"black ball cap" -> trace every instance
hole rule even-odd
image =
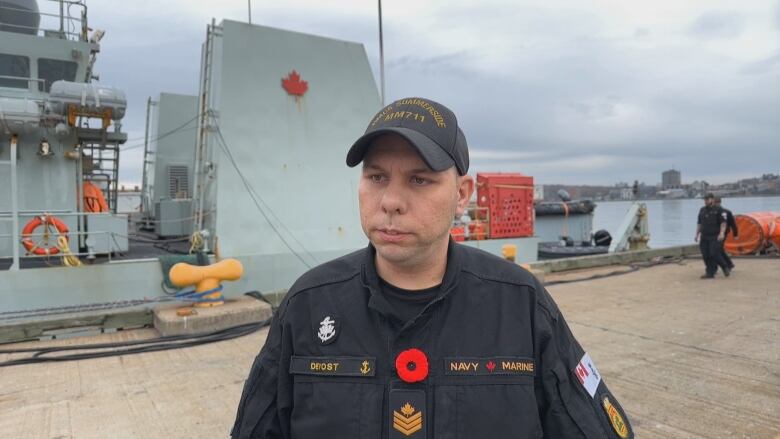
[[[419,153],[427,165],[434,171],[443,171],[455,166],[459,175],[466,175],[469,165],[468,145],[453,112],[446,107],[429,99],[413,97],[398,100],[385,107],[373,117],[364,134],[352,146],[347,155],[346,162],[349,167],[354,167],[362,161],[374,139],[384,134],[395,133],[406,139]]]

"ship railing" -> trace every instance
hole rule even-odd
[[[11,28],[23,31],[35,31],[35,35],[50,37],[54,36],[63,39],[88,42],[87,5],[81,1],[75,0],[43,0],[43,2],[39,1],[39,6],[54,6],[59,7],[59,11],[55,13],[54,12],[32,11],[0,3],[0,10],[2,10],[24,14],[38,14],[41,18],[41,24],[36,27],[7,23],[0,20],[0,29],[7,28]],[[48,23],[53,21],[58,24],[58,28],[46,28],[44,22]],[[72,15],[71,8],[75,7],[81,8],[78,16]]]
[[[83,232],[69,231],[67,234],[69,244],[78,236],[87,236],[93,239],[100,239],[101,236],[107,236],[108,250],[92,251],[83,251],[79,252],[69,248],[69,255],[77,256],[80,259],[101,256],[107,256],[109,262],[111,262],[113,254],[121,254],[125,252],[119,243],[117,238],[123,238],[128,239],[127,235],[109,231]],[[45,232],[26,234],[23,238],[30,238],[34,242],[39,243],[40,239],[47,237],[49,238],[48,247],[51,252],[54,248],[58,248],[56,242],[58,236],[56,232],[45,233]],[[65,255],[61,250],[54,254],[47,254],[41,255],[29,253],[20,254],[20,259],[57,259]],[[14,238],[14,234],[0,234],[0,243],[7,239],[12,241]],[[13,258],[12,254],[5,255],[0,253],[0,259]],[[16,244],[22,245],[20,242]]]
[[[87,231],[69,230],[67,236],[70,243],[75,243],[75,247],[79,248],[86,238],[90,236],[94,239],[105,239],[101,237],[107,235],[109,251],[108,256],[110,262],[112,253],[123,253],[116,238],[128,239],[129,237],[125,234],[108,231]],[[114,215],[107,213],[77,212],[62,210],[26,210],[18,212],[17,218],[19,225],[36,217],[48,215],[61,219],[74,217],[81,224],[91,216],[100,215]],[[43,231],[22,235],[21,231],[12,230],[11,233],[0,234],[0,248],[10,242],[11,254],[0,253],[0,259],[13,258],[15,246],[22,246],[22,240],[28,237],[34,242],[38,242],[43,237],[48,235]],[[23,246],[19,254],[20,259],[25,258],[56,258],[63,256],[61,252],[54,255],[44,255],[26,254]],[[47,244],[50,248],[56,248],[58,233],[52,226],[48,236],[50,238]],[[12,222],[14,218],[14,212],[2,211],[0,215],[0,222]],[[103,251],[97,253],[88,251],[75,253],[70,245],[71,254],[78,256],[90,256],[107,254]]]
[[[34,89],[41,89],[45,84],[45,80],[43,79],[26,77],[22,77],[10,75],[0,75],[0,80],[15,81],[19,83],[26,82],[27,84],[25,88],[17,87],[10,87],[11,90],[20,90],[24,92],[28,91],[33,83],[39,83],[38,87]],[[8,87],[3,85],[0,89],[0,97],[14,97],[18,95],[12,94],[6,94],[2,93],[3,87]]]

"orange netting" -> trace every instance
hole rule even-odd
[[[738,237],[736,238],[731,234],[729,234],[724,245],[725,250],[732,255],[745,255],[757,253],[773,243],[780,248],[780,212],[753,212],[734,216],[738,231]]]

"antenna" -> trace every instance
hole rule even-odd
[[[385,104],[385,87],[384,64],[383,43],[382,20],[382,4],[381,0],[378,0],[378,9],[379,31],[379,38],[380,60],[380,72],[381,94],[381,101],[383,107]]]
[[[247,0],[248,2],[248,22],[251,26],[252,22],[252,18],[251,5],[251,0]]]

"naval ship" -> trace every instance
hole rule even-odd
[[[364,46],[358,43],[229,20],[208,23],[201,51],[199,84],[196,96],[164,93],[146,103],[147,124],[143,143],[131,143],[121,126],[128,104],[121,88],[100,83],[94,67],[105,32],[91,25],[85,0],[1,0],[0,5],[0,342],[34,338],[63,324],[53,317],[87,312],[108,314],[118,309],[150,308],[181,293],[170,277],[170,267],[179,262],[208,266],[228,256],[243,264],[243,277],[224,284],[221,293],[228,299],[252,291],[285,291],[306,269],[366,246],[367,241],[359,223],[356,189],[360,170],[345,167],[344,150],[363,132],[366,115],[377,113],[382,104]],[[464,224],[461,228],[474,231],[463,243],[501,254],[510,246],[516,262],[534,262],[546,219],[540,217],[533,232],[533,181],[519,175],[522,185],[507,184],[506,175],[476,176],[486,194],[474,204],[473,218],[485,224]],[[144,146],[143,181],[140,212],[118,212],[118,176],[121,151]],[[566,226],[589,239],[592,212],[565,218]],[[84,320],[101,330],[124,324],[103,316]],[[33,333],[18,322],[57,320]],[[553,223],[549,233],[556,240],[561,224]]]
[[[361,44],[227,20],[208,24],[201,52],[198,96],[177,101],[190,106],[185,122],[170,130],[166,124],[179,116],[163,110],[146,136],[144,208],[138,215],[117,212],[118,174],[122,149],[132,147],[121,125],[128,105],[122,88],[102,84],[94,67],[105,32],[89,23],[86,1],[4,0],[0,2],[0,342],[34,338],[42,332],[31,333],[16,322],[38,322],[65,314],[98,313],[135,307],[149,307],[173,297],[169,268],[182,260],[201,266],[221,260],[221,254],[242,262],[242,279],[225,284],[222,294],[229,299],[251,290],[268,291],[286,289],[300,274],[317,264],[363,247],[367,244],[359,223],[354,189],[359,175],[343,166],[343,146],[362,132],[365,116],[380,109],[380,101],[365,50]],[[87,319],[101,330],[116,324],[110,318]],[[177,142],[185,151],[182,156],[166,152],[166,142]],[[179,110],[162,98],[157,108]]]

